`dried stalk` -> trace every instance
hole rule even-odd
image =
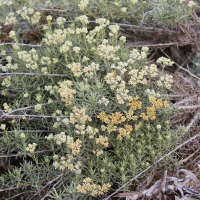
[[[45,76],[61,76],[62,77],[67,76],[69,75],[57,74],[45,74],[31,73],[25,73],[21,72],[23,73],[0,73],[0,75],[32,75]]]
[[[12,113],[16,112],[16,111],[29,110],[29,108],[33,108],[36,106],[34,105],[35,106],[30,106],[26,107],[13,110],[11,112],[5,113],[3,111],[3,114],[0,118],[0,119],[4,117],[4,116],[8,117],[9,116],[15,116],[13,115],[9,115]],[[39,104],[42,105],[46,105],[49,103],[45,103],[43,104]],[[52,103],[57,103],[57,101],[56,101]],[[2,111],[1,109],[0,111]]]
[[[65,10],[55,9],[51,9],[42,8],[38,9],[34,9],[37,11],[51,11],[62,12],[73,11],[71,10]]]
[[[139,45],[133,45],[135,44],[131,42],[127,43],[132,47],[135,48],[144,47],[145,46],[152,47],[156,47],[161,46],[166,47],[172,45],[180,45],[177,43],[171,43],[157,44],[149,44],[141,45],[143,44]]]
[[[185,131],[186,132],[188,132],[192,125],[198,120],[200,115],[200,111],[196,113],[194,117],[186,128]]]
[[[4,43],[0,44],[0,46],[9,45],[15,45],[24,46],[37,47],[43,47],[40,45],[34,45],[28,44],[14,43]]]
[[[51,189],[41,200],[44,200],[52,191],[54,187],[55,189],[55,186],[57,186],[61,180],[63,178],[61,177],[65,174],[63,173],[61,174],[62,176],[60,176],[60,180],[57,181],[57,183],[55,183]]]
[[[65,116],[63,115],[59,116],[55,116],[41,115],[30,115],[26,114],[28,115],[24,114],[26,115],[4,115],[4,117],[14,118],[18,118],[29,117],[30,118],[31,117],[35,118],[33,117],[46,118],[66,118],[70,116]]]
[[[40,130],[36,130],[32,131],[28,130],[18,130],[18,131],[30,133],[34,132],[38,133],[39,132],[51,132],[53,131],[48,131]],[[12,133],[14,131],[7,131],[7,133]],[[0,133],[4,133],[5,132],[0,132]]]
[[[36,195],[48,186],[50,185],[55,181],[64,175],[64,172],[62,173],[58,176],[52,180],[46,183],[46,185],[32,197],[29,199],[29,200],[33,199]]]
[[[197,149],[195,152],[183,160],[182,161],[181,160],[179,164],[185,163],[186,162],[191,158],[197,153],[200,151],[200,149]]]
[[[142,29],[148,30],[152,30],[158,32],[158,31],[169,32],[169,30],[162,29],[150,27],[140,26],[128,24],[124,24],[118,23],[110,22],[110,24],[116,24],[120,26],[121,27],[130,27],[137,28],[141,30]],[[171,33],[175,33],[175,31],[170,30]]]
[[[20,153],[22,154],[8,154],[0,155],[0,158],[6,158],[15,157],[24,156],[24,153]],[[41,151],[35,151],[34,154],[38,154],[46,152],[49,152],[53,150],[43,150]],[[27,155],[32,156],[28,154],[28,153],[25,155]]]
[[[194,96],[186,98],[181,101],[178,102],[173,105],[174,106],[178,106],[179,105],[187,102],[188,104],[188,100],[189,101],[197,99],[197,95]]]
[[[196,105],[194,106],[183,106],[177,107],[178,110],[182,110],[191,109],[196,109],[200,108],[200,105]]]

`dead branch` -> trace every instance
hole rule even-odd
[[[131,47],[135,48],[139,48],[144,46],[153,47],[160,47],[158,46],[167,47],[173,45],[179,45],[179,43],[170,43],[156,44],[149,44],[141,45],[143,44],[139,45],[135,45],[134,42],[130,42],[128,43]]]
[[[15,157],[24,156],[25,154],[24,153],[20,153],[18,154],[6,154],[0,155],[0,158],[6,158]],[[34,154],[38,154],[46,152],[50,152],[53,150],[43,150],[41,151],[35,151]],[[31,154],[26,153],[26,156],[27,155],[31,157]]]
[[[0,118],[1,120],[5,115],[5,117],[14,116],[9,114],[19,111],[25,110],[29,110],[29,108],[33,108],[36,106],[34,105],[35,106],[30,106],[17,109],[10,111],[12,112],[4,113],[3,111],[3,114]],[[48,103],[43,103],[45,104],[39,104],[42,105],[48,105]],[[57,103],[57,101],[56,101],[52,103]],[[2,111],[1,109],[0,111]]]
[[[0,75],[32,75],[45,76],[59,76],[64,77],[62,76],[67,76],[69,75],[57,74],[45,74],[31,73],[0,73]]]
[[[15,45],[24,46],[37,47],[43,47],[40,45],[36,45],[28,44],[14,43],[4,43],[0,44],[0,46],[9,45]]]
[[[28,115],[24,114],[26,115],[4,115],[4,117],[15,118],[21,118],[25,117],[32,118],[38,118],[36,117],[41,118],[66,118],[70,116],[65,116],[63,115],[59,116],[55,116],[41,115],[30,115],[26,114]]]
[[[200,113],[200,111],[196,113],[194,117],[186,128],[185,131],[186,132],[190,131],[189,130],[195,122],[199,119]]]

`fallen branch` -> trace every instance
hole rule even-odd
[[[0,46],[9,45],[15,45],[24,46],[37,47],[43,47],[40,45],[34,45],[28,44],[14,43],[4,43],[0,44]]]
[[[26,115],[4,115],[4,117],[15,118],[21,118],[25,117],[32,118],[30,117],[37,118],[35,117],[42,118],[66,118],[70,116],[65,116],[63,115],[59,116],[55,116],[41,115],[30,115],[26,114],[28,115],[24,114]]]
[[[62,77],[67,76],[69,75],[57,74],[45,74],[31,73],[0,73],[0,75],[32,75],[45,76],[61,76]]]
[[[150,47],[152,47],[165,46],[163,47],[167,46],[165,47],[172,45],[180,45],[177,43],[171,43],[157,44],[152,44],[138,45],[134,45],[134,43],[130,42],[128,43],[131,47],[135,48],[147,46]]]
[[[8,154],[0,155],[0,158],[5,158],[16,157],[23,156],[26,154],[22,153],[19,153],[21,154]],[[34,154],[38,154],[46,152],[50,152],[53,150],[43,150],[41,151],[35,151]],[[27,155],[32,156],[27,153],[26,155]]]
[[[200,108],[200,105],[196,105],[194,106],[181,106],[177,107],[178,110],[182,110],[191,109],[196,109]]]
[[[126,197],[126,200],[137,200],[142,198],[143,199],[167,199],[173,194],[175,197],[175,199],[190,199],[187,197],[195,197],[195,199],[199,199],[200,195],[198,191],[197,190],[200,186],[200,185],[197,185],[197,177],[191,172],[187,170],[183,169],[177,171],[177,173],[172,176],[167,176],[167,171],[165,171],[165,172],[162,179],[158,180],[155,184],[148,189],[141,191],[140,193],[136,192],[125,193],[121,193],[113,197]],[[195,183],[195,186],[189,186],[186,184],[192,181]],[[181,173],[185,174],[184,178],[180,175]],[[181,196],[181,198],[178,197],[180,196],[176,193],[179,192]]]
[[[5,113],[3,112],[3,114],[0,118],[1,119],[4,117],[11,117],[16,116],[14,115],[9,115],[12,113],[19,111],[25,110],[29,110],[29,108],[33,108],[36,106],[34,105],[32,106],[30,106],[16,109],[11,111],[12,112]],[[43,103],[45,104],[39,104],[42,105],[48,105],[48,103]],[[17,116],[22,116],[22,117],[26,115],[16,115]],[[52,103],[56,103],[59,101],[56,101]],[[2,111],[4,110],[0,110],[1,111]],[[33,116],[35,116],[34,114]]]

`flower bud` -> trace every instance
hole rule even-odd
[[[47,164],[50,162],[49,157],[47,156],[45,156],[44,159]]]
[[[151,156],[154,157],[155,157],[155,151],[151,151]]]
[[[134,143],[135,141],[135,139],[134,138],[130,138],[131,143]]]
[[[134,158],[134,154],[130,154],[130,156],[129,157],[131,162],[133,162]]]
[[[138,142],[136,145],[138,149],[141,149],[141,145],[142,147],[141,143]]]
[[[137,149],[139,150],[137,151],[140,156],[142,152],[141,149]]]
[[[160,130],[161,130],[161,125],[157,125],[157,129]]]
[[[143,168],[145,167],[145,163],[143,161],[141,164],[142,169]]]
[[[162,141],[162,137],[160,135],[158,138],[159,143],[160,142]]]
[[[108,167],[109,169],[112,165],[111,161],[110,163],[109,161],[107,165]]]
[[[147,168],[150,164],[151,163],[147,162],[145,164],[145,168]]]
[[[120,171],[122,173],[122,175],[125,169],[122,167],[121,166]]]
[[[167,119],[167,121],[165,121],[165,125],[168,129],[170,124],[170,123]]]
[[[126,181],[127,180],[125,175],[123,175],[122,178],[122,182],[125,183]]]
[[[146,127],[148,131],[152,128],[151,127],[150,124],[147,124]]]

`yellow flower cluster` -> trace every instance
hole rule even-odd
[[[113,124],[111,125],[115,124],[119,124],[125,121],[126,119],[123,115],[122,113],[118,112],[112,113],[112,115],[106,115],[104,111],[100,113],[99,114],[97,117],[98,119],[99,117],[101,121],[106,123],[107,124]]]
[[[58,156],[56,155],[54,155],[53,159],[54,157],[55,162],[54,160],[53,165],[55,169],[59,168],[58,169],[63,171],[63,170],[67,169],[71,171],[76,173],[77,174],[81,174],[81,163],[78,161],[76,165],[71,164],[74,163],[74,157],[71,155],[67,154],[65,155],[69,158],[67,160],[63,155],[60,159],[60,163],[58,160]]]
[[[73,113],[70,113],[70,123],[73,124],[77,123],[84,124],[88,121],[91,121],[91,119],[87,114],[86,116],[85,109],[79,109],[75,106],[74,108],[73,106]]]
[[[135,96],[137,97],[133,98],[131,103],[127,103],[127,106],[131,106],[130,109],[130,110],[134,110],[132,111],[137,110],[138,110],[142,108],[142,102],[141,101],[137,101],[139,98],[139,96]]]
[[[104,146],[104,147],[108,147],[109,143],[108,142],[108,137],[103,137],[101,134],[98,139],[97,137],[96,140],[96,144],[100,144]]]
[[[109,134],[114,131],[117,131],[117,126],[115,126],[115,124],[119,124],[123,123],[126,119],[123,115],[122,113],[118,112],[112,113],[112,115],[106,115],[104,111],[100,113],[99,114],[97,117],[98,119],[99,117],[101,121],[107,124],[107,127],[103,125],[101,127],[103,132],[104,131],[107,129],[107,131]]]
[[[156,118],[156,110],[157,110],[163,107],[166,108],[170,105],[166,102],[168,101],[164,101],[161,99],[156,100],[156,98],[152,96],[150,97],[149,98],[149,102],[152,103],[152,107],[148,107],[146,108],[147,114],[147,116],[145,113],[141,113],[140,117],[142,117],[142,119],[147,120],[155,120]]]
[[[135,131],[138,131],[141,126],[142,126],[143,122],[141,121],[137,124],[135,124]]]
[[[68,105],[72,105],[73,100],[74,96],[75,93],[76,95],[76,90],[72,89],[71,88],[71,87],[73,84],[71,81],[67,80],[68,81],[63,81],[60,85],[60,89],[57,91],[61,94],[59,95],[63,98],[61,100],[65,102]]]
[[[126,128],[119,128],[119,136],[118,134],[117,139],[122,140],[122,137],[125,137],[130,138],[130,134],[133,129],[131,125],[126,124],[125,127]]]
[[[67,141],[68,147],[72,150],[72,154],[75,155],[80,153],[80,149],[82,145],[81,146],[82,142],[80,139],[75,140],[77,141],[75,142],[74,143],[73,137],[67,136]]]
[[[108,184],[103,184],[102,186],[94,184],[92,184],[92,180],[90,178],[86,178],[83,180],[83,184],[81,187],[80,183],[76,188],[78,192],[83,194],[87,194],[87,192],[90,192],[91,196],[97,196],[102,195],[108,192],[108,191],[111,186],[108,182]]]

